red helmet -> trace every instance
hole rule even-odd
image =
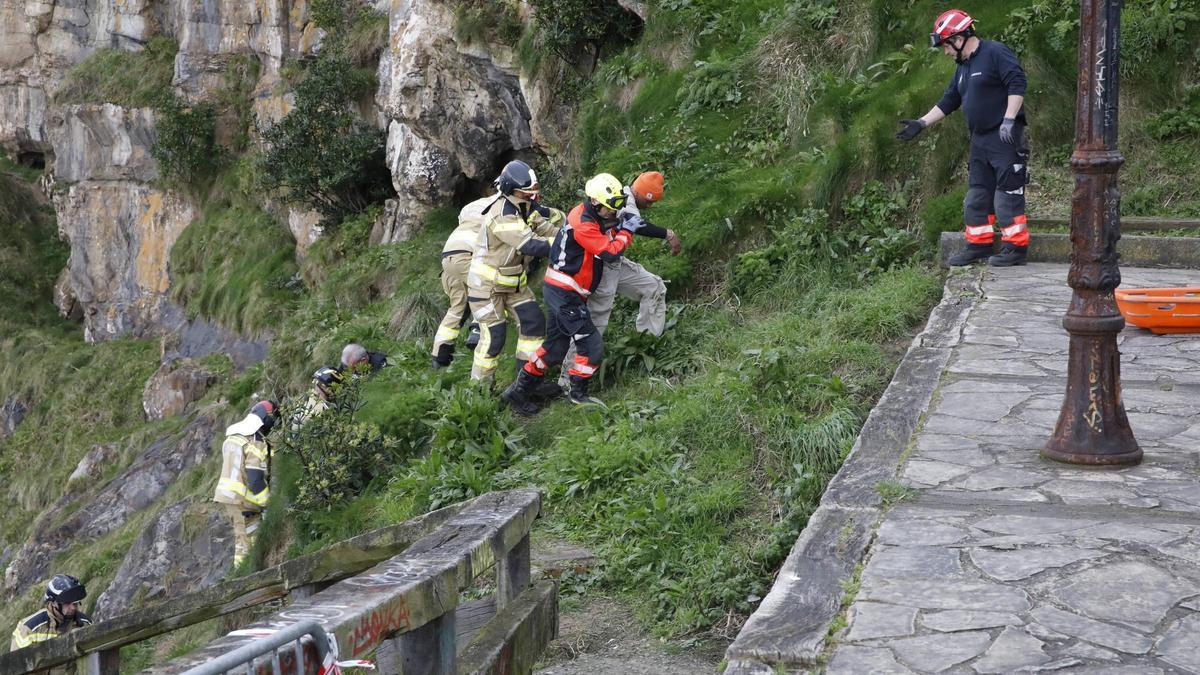
[[[939,46],[946,40],[960,34],[969,37],[974,35],[975,21],[968,13],[958,9],[952,9],[943,13],[935,20],[933,32],[930,34],[931,46],[935,47]]]

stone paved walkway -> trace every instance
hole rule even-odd
[[[1051,463],[1037,456],[1055,424],[1065,388],[1067,337],[1059,322],[1070,297],[1064,264],[984,271],[983,296],[971,311],[900,476],[917,494],[888,511],[870,548],[847,629],[839,635],[827,669],[832,674],[901,673],[1200,673],[1200,335],[1158,336],[1129,326],[1120,337],[1125,406],[1146,458],[1140,466],[1122,469],[1089,469]],[[1200,272],[1125,268],[1124,287],[1200,285]]]

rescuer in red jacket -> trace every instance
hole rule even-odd
[[[517,380],[501,395],[519,414],[534,414],[539,409],[532,394],[541,384],[548,368],[561,364],[572,341],[578,351],[574,362],[569,366],[570,400],[575,403],[598,403],[588,392],[588,383],[599,367],[603,354],[602,336],[592,321],[587,304],[588,296],[596,289],[604,270],[604,264],[618,260],[633,238],[633,232],[645,225],[642,219],[619,221],[617,213],[625,204],[627,196],[620,181],[610,174],[602,173],[589,180],[585,187],[586,200],[569,213],[566,224],[555,238],[549,257],[549,265],[544,278],[543,297],[547,310],[547,332],[543,344],[518,374]]]

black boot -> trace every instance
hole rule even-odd
[[[539,406],[531,399],[532,393],[542,379],[523,370],[518,373],[517,379],[501,394],[501,398],[518,414],[528,416],[536,414],[539,410]]]
[[[555,381],[543,377],[532,390],[532,396],[536,399],[543,401],[547,401],[559,398],[564,394],[563,388]]]
[[[533,399],[539,402],[557,398],[563,395],[563,389],[556,382],[547,380],[543,376],[538,378],[536,385],[531,388],[529,396]],[[518,378],[524,370],[524,367],[527,362],[524,358],[516,360]]]
[[[454,351],[454,344],[444,344],[439,347],[437,355],[433,356],[431,364],[434,369],[440,369],[448,367],[452,362]]]
[[[1004,244],[1000,253],[990,256],[988,260],[989,265],[998,267],[1017,266],[1025,265],[1027,261],[1027,246],[1018,246],[1008,243]]]
[[[570,376],[571,387],[569,397],[572,403],[579,404],[603,404],[600,400],[589,395],[588,391],[589,379],[575,375]]]
[[[993,246],[990,244],[968,244],[960,251],[949,257],[947,262],[949,266],[966,266],[987,259],[992,256]]]

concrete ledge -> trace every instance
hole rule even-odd
[[[866,421],[848,457],[828,487],[820,505],[797,540],[768,595],[728,649],[726,675],[755,675],[775,672],[774,666],[814,666],[823,652],[829,626],[840,609],[844,584],[853,577],[856,566],[862,561],[883,508],[876,487],[880,481],[894,478],[908,443],[929,403],[953,348],[959,342],[968,314],[981,294],[979,275],[961,271],[948,277],[942,300],[931,314],[924,330],[914,339],[888,387]]]
[[[1200,269],[1200,237],[1175,237],[1123,235],[1117,245],[1121,266]],[[1030,262],[1069,263],[1071,245],[1069,235],[1032,232],[1028,258]],[[940,235],[938,260],[940,265],[945,267],[950,256],[964,248],[965,242],[960,232],[944,232]],[[996,245],[997,252],[1000,245],[998,241]]]

